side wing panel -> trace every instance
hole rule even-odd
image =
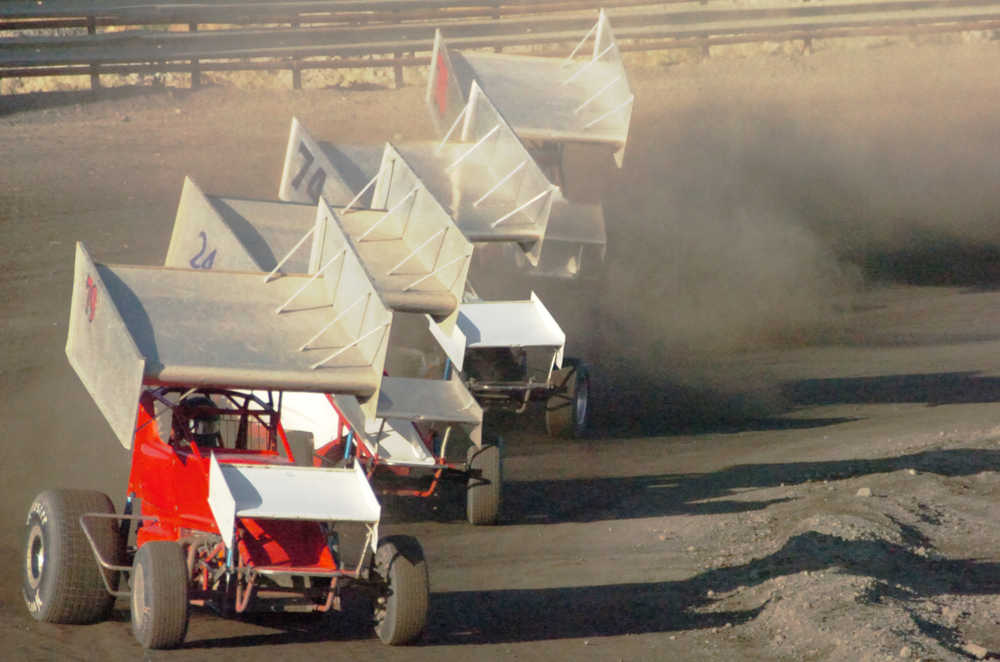
[[[279,199],[286,201],[315,204],[322,195],[332,204],[345,205],[354,197],[355,192],[365,185],[363,180],[359,185],[357,180],[366,176],[350,154],[339,153],[331,155],[325,146],[313,138],[297,118],[293,118],[291,126],[279,188]]]
[[[142,389],[145,361],[112,299],[95,264],[82,244],[77,242],[72,297],[66,353],[70,363],[109,424],[122,446],[129,450],[134,437],[137,414],[137,403]]]
[[[385,148],[374,193],[373,206],[389,209],[411,193],[414,199],[408,209],[409,217],[404,221],[401,235],[411,257],[397,265],[397,272],[413,274],[403,285],[404,290],[412,283],[415,288],[429,285],[432,279],[442,289],[450,293],[457,302],[461,301],[474,248],[440,202],[429,190],[396,148],[388,143]],[[450,333],[457,316],[457,310],[438,321],[445,333]]]
[[[479,144],[484,140],[490,140],[491,155],[488,162],[491,171],[496,172],[498,192],[508,203],[510,211],[494,221],[494,226],[523,224],[530,225],[544,238],[550,215],[553,196],[557,188],[549,181],[514,130],[486,93],[474,82],[471,89],[462,132],[463,140]],[[537,264],[542,244],[542,240],[523,247],[529,262]]]
[[[614,158],[618,167],[622,166],[632,111],[634,97],[627,79],[621,54],[613,35],[610,22],[602,8],[597,25],[592,61],[602,61],[610,64],[610,71],[603,71],[597,77],[596,83],[600,86],[598,95],[607,97],[601,101],[603,106],[612,108],[594,123],[599,125],[602,123],[616,127],[622,136],[620,145],[614,153]]]
[[[191,178],[185,179],[164,266],[189,269],[209,269],[218,268],[243,271],[269,271],[254,258],[251,248],[237,237],[209,198]]]
[[[425,100],[438,133],[443,135],[455,121],[465,104],[466,94],[456,74],[455,65],[447,49],[440,30],[436,30]],[[466,86],[471,81],[466,80]]]
[[[334,308],[341,310],[339,317],[354,331],[358,347],[369,362],[384,367],[389,341],[389,332],[392,316],[370,274],[346,236],[341,233],[326,232],[326,241],[334,241],[336,245],[328,245],[321,262],[317,259],[316,271],[320,273],[329,298],[333,303]],[[378,399],[376,391],[375,397],[369,399],[361,406],[367,417],[374,417]],[[320,203],[317,225],[327,217],[322,213],[326,203]]]

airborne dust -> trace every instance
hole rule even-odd
[[[842,341],[841,316],[852,309],[852,296],[865,288],[897,284],[990,288],[1000,281],[1000,154],[996,149],[1000,120],[994,111],[996,86],[985,72],[950,76],[953,69],[927,62],[916,52],[907,64],[866,66],[861,60],[849,74],[824,72],[822,57],[791,66],[801,75],[763,83],[751,72],[759,63],[737,62],[724,78],[698,81],[696,88],[667,70],[658,80],[645,82],[636,106],[623,170],[590,158],[576,158],[569,170],[570,195],[593,198],[603,192],[609,239],[607,272],[572,307],[593,307],[579,327],[566,329],[570,340],[585,338],[583,354],[595,365],[599,403],[594,409],[601,427],[666,432],[681,428],[726,425],[774,415],[787,407],[773,383],[747,383],[716,365],[720,356]],[[564,319],[575,319],[561,302],[552,303]]]

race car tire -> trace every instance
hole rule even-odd
[[[26,524],[22,595],[31,614],[37,621],[66,624],[93,623],[107,618],[114,604],[114,596],[108,592],[101,573],[105,571],[112,589],[117,589],[118,573],[101,570],[80,523],[80,516],[89,513],[113,514],[115,510],[109,498],[100,492],[80,490],[48,490],[38,495],[30,508]],[[96,518],[87,522],[95,544],[104,559],[117,564],[121,548],[118,528],[114,519]]]
[[[565,380],[564,389],[550,396],[546,402],[545,415],[546,430],[549,436],[557,438],[581,438],[586,433],[590,411],[590,377],[588,367],[577,359],[566,358],[562,369],[554,372],[552,379],[554,383],[560,384]]]
[[[492,525],[497,523],[500,512],[502,492],[502,470],[500,446],[496,444],[485,444],[481,447],[470,446],[467,456],[467,463],[469,474],[467,489],[467,520],[474,525]]]
[[[145,649],[166,649],[178,647],[184,640],[187,631],[189,614],[187,565],[180,545],[171,541],[150,541],[141,546],[135,554],[131,579],[132,587],[130,600],[133,635]]]
[[[427,565],[419,542],[414,537],[398,535],[387,537],[379,542],[374,561],[374,571],[384,583],[385,589],[377,599],[374,610],[376,634],[384,644],[395,645],[411,643],[419,637],[425,627],[429,602],[429,582]]]

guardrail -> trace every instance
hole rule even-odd
[[[580,10],[609,9],[633,6],[689,2],[693,0],[668,0],[658,3],[641,0],[609,0],[599,3],[589,0],[372,0],[368,1],[336,0],[179,0],[169,3],[80,2],[76,0],[8,0],[0,5],[0,30],[33,28],[107,26],[175,24],[224,25],[263,23],[352,23],[416,21],[434,19],[488,18]]]
[[[896,0],[810,4],[774,8],[738,9],[618,0],[595,3],[573,0],[533,2],[510,0],[495,2],[400,0],[347,1],[343,0],[176,1],[168,5],[132,5],[45,0],[41,3],[9,2],[0,5],[0,28],[12,35],[0,38],[0,78],[63,75],[90,75],[92,88],[100,87],[100,74],[188,72],[195,88],[203,71],[291,70],[294,88],[301,87],[301,72],[308,69],[394,67],[397,85],[402,83],[402,66],[427,64],[435,28],[442,28],[450,43],[459,48],[502,48],[531,45],[572,46],[592,25],[597,7],[607,7],[621,50],[654,50],[694,46],[708,51],[714,45],[766,41],[809,40],[822,38],[1000,29],[1000,0]],[[114,32],[99,30],[110,26],[140,28]],[[33,31],[55,29],[64,34],[38,34]],[[180,25],[187,31],[169,31],[167,27]]]

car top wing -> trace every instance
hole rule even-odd
[[[521,138],[526,141],[599,143],[612,146],[617,164],[621,166],[627,139],[634,98],[608,18],[602,9],[595,25],[567,59],[503,53],[449,51],[440,31],[436,33],[425,98],[429,111],[439,132],[444,133],[469,97],[471,86],[475,82],[487,92]],[[573,58],[591,38],[593,42],[592,55],[583,61]]]
[[[318,267],[343,247],[349,247],[360,255],[379,286],[388,305],[399,312],[421,313],[426,315],[430,330],[448,356],[460,358],[465,346],[465,340],[457,326],[458,308],[465,286],[473,251],[472,246],[449,220],[433,232],[403,218],[392,218],[393,213],[370,210],[339,210],[329,207],[322,199],[318,205],[312,252],[310,256],[310,272]]]
[[[371,148],[345,148],[318,141],[297,121],[293,121],[280,190],[282,200],[314,203],[320,194],[335,205],[386,208],[385,181],[396,181],[401,171],[407,171],[424,185],[471,242],[517,242],[530,263],[537,264],[549,217],[553,196],[558,189],[548,180],[523,143],[479,86],[473,83],[469,97],[443,141],[394,144],[383,149],[381,161],[375,166]],[[355,172],[366,170],[377,183],[373,191],[358,189],[351,199],[338,187],[308,189],[307,181],[344,182]]]
[[[165,263],[169,267],[313,274],[345,250],[358,257],[375,284],[383,301],[395,311],[427,314],[447,353],[461,356],[465,343],[455,325],[474,247],[421,184],[401,168],[385,168],[387,175],[378,193],[390,204],[387,210],[330,207],[324,198],[316,205],[276,201],[248,200],[206,195],[191,179],[186,179]]]
[[[95,264],[82,244],[77,243],[74,289],[66,351],[71,364],[125,448],[131,447],[136,414],[125,412],[126,405],[134,411],[143,385],[164,385],[330,392],[358,398],[366,415],[374,415],[386,354],[392,315],[357,259],[347,251],[313,276],[286,276],[272,280],[256,273]]]
[[[312,274],[346,248],[358,257],[374,281],[384,301],[396,311],[431,314],[454,325],[474,247],[421,184],[413,178],[385,189],[388,209],[331,207],[323,197],[318,204],[228,198],[205,194],[190,178],[186,179],[165,262],[168,267]],[[310,250],[306,250],[306,243],[311,237]]]
[[[382,171],[385,175],[376,180],[375,208],[332,207],[322,198],[318,205],[310,266],[310,272],[322,264],[333,251],[349,246],[359,254],[381,289],[387,302],[398,311],[431,314],[447,332],[454,327],[473,252],[473,246],[419,179],[408,169],[391,164],[399,158],[391,145],[386,145]]]
[[[397,145],[400,154],[449,211],[468,238],[474,242],[505,242],[518,244],[531,264],[536,264],[542,249],[554,197],[560,189],[551,183],[527,148],[487,94],[474,82],[470,88],[469,99],[440,142],[422,142]]]

